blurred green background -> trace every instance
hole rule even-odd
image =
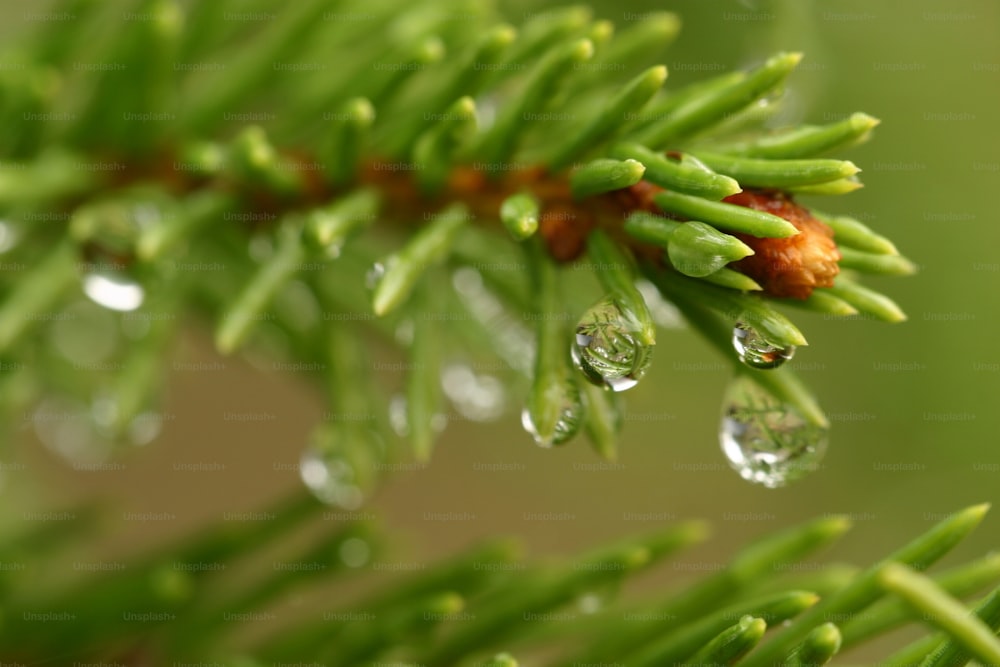
[[[381,491],[358,515],[380,517],[401,536],[403,558],[421,558],[450,550],[481,536],[507,534],[522,537],[535,551],[564,553],[613,537],[647,530],[669,521],[702,517],[715,524],[716,538],[674,568],[678,579],[709,568],[737,543],[812,516],[844,512],[856,519],[856,530],[832,556],[861,560],[877,556],[956,508],[1000,497],[1000,328],[996,323],[1000,308],[1000,235],[994,199],[1000,187],[1000,5],[992,0],[883,2],[840,0],[833,2],[637,2],[598,2],[597,14],[623,26],[646,10],[670,9],[683,17],[683,33],[663,58],[671,72],[668,87],[750,64],[777,50],[803,50],[807,56],[789,84],[788,122],[826,122],[863,110],[883,120],[872,141],[844,155],[861,166],[864,190],[821,203],[827,210],[853,215],[889,237],[921,267],[915,278],[871,280],[903,306],[911,319],[900,326],[862,320],[841,321],[790,311],[811,342],[793,361],[833,420],[830,449],[820,471],[787,489],[769,490],[747,484],[728,468],[719,450],[716,431],[727,368],[697,337],[683,330],[663,331],[648,379],[626,395],[628,412],[617,465],[602,466],[583,440],[553,451],[539,450],[519,426],[520,396],[510,396],[507,414],[497,424],[452,423],[441,439],[431,465],[390,472]],[[25,508],[70,509],[77,501],[99,498],[115,509],[108,522],[112,539],[100,549],[134,551],[139,543],[164,539],[228,512],[257,508],[299,483],[294,464],[324,406],[304,379],[240,357],[219,359],[205,326],[191,325],[175,350],[176,360],[214,364],[217,370],[200,373],[174,368],[165,395],[165,429],[160,439],[122,458],[120,469],[89,472],[68,467],[39,445],[26,420],[17,438],[3,450],[2,512],[14,521]],[[995,546],[1000,518],[993,516],[959,553],[965,557]],[[264,423],[225,422],[220,415],[249,408],[276,415]],[[122,522],[120,511],[169,513],[173,519],[142,524]],[[508,15],[515,24],[538,3],[511,3]],[[15,17],[21,3],[6,2],[5,14]],[[399,386],[400,376],[386,370],[388,384]]]

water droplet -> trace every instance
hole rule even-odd
[[[339,551],[341,559],[347,567],[354,568],[358,568],[364,566],[369,560],[371,556],[371,546],[364,540],[357,537],[352,537],[345,540],[341,545]]]
[[[719,435],[721,447],[731,466],[746,480],[772,488],[782,486],[803,476],[816,469],[825,452],[828,438],[828,429],[811,423],[801,416],[795,408],[780,401],[748,377],[740,376],[732,381],[726,392]]]
[[[150,443],[158,437],[162,429],[163,415],[158,412],[148,409],[128,417],[122,414],[122,397],[100,390],[92,397],[90,414],[93,423],[101,434],[116,442],[126,442],[135,446],[143,446]],[[125,406],[124,410],[131,411],[133,407]]]
[[[498,115],[499,103],[497,94],[486,94],[476,99],[476,118],[480,131],[486,131],[495,124]]]
[[[91,413],[94,423],[103,431],[107,433],[111,433],[119,419],[119,406],[118,402],[113,395],[107,394],[102,392],[96,395],[92,400],[91,409]]]
[[[389,261],[384,262],[375,262],[372,266],[366,273],[365,278],[365,285],[367,289],[374,290],[386,273],[389,267]]]
[[[471,367],[462,363],[452,363],[443,368],[441,374],[441,384],[446,395],[461,415],[471,421],[483,422],[498,419],[503,413],[505,406],[505,394],[503,384],[497,377],[484,374],[476,374]]]
[[[0,219],[0,254],[5,253],[16,246],[20,238],[20,231],[12,222],[5,219]]]
[[[406,410],[406,397],[402,394],[397,394],[391,397],[388,407],[388,415],[390,426],[397,435],[402,438],[406,438],[409,433],[409,427]]]
[[[602,609],[606,601],[599,595],[595,593],[587,593],[580,596],[577,601],[578,608],[582,614],[592,614],[596,613]]]
[[[112,450],[111,440],[106,436],[96,419],[93,411],[86,403],[70,396],[51,396],[39,403],[32,416],[33,427],[40,441],[51,451],[57,454],[69,463],[75,465],[84,465],[101,463],[107,460]]]
[[[53,348],[76,368],[86,371],[111,370],[120,370],[120,365],[108,361],[119,347],[118,320],[119,316],[82,298],[65,308],[59,319],[53,321],[49,330],[49,336]]]
[[[547,447],[561,444],[572,438],[580,429],[583,423],[584,407],[580,393],[575,384],[568,380],[559,384],[557,389],[559,396],[548,395],[545,402],[559,405],[558,414],[554,420],[554,426],[551,430],[551,435],[543,434],[540,430],[537,423],[537,415],[532,415],[531,410],[526,406],[522,412],[522,426],[533,438],[538,446]],[[529,405],[537,402],[529,398]]]
[[[375,433],[363,427],[327,425],[315,433],[309,446],[304,450],[300,460],[300,475],[307,488],[322,502],[348,510],[356,510],[363,504],[365,492],[375,479],[375,463],[383,448],[380,440]]]
[[[773,369],[793,358],[796,349],[794,345],[785,347],[773,344],[766,339],[764,335],[750,325],[740,321],[734,325],[732,342],[740,360],[747,366],[757,369]]]
[[[460,293],[467,296],[478,296],[479,292],[483,287],[483,282],[482,277],[479,271],[470,267],[460,267],[453,272],[452,279],[452,283],[455,289]]]
[[[363,492],[354,482],[354,470],[348,462],[335,456],[327,455],[316,449],[309,448],[303,453],[300,464],[300,471],[302,479],[315,496],[323,502],[350,510],[355,510],[361,506],[363,499]]]
[[[399,345],[407,347],[413,344],[414,330],[414,324],[412,319],[407,318],[400,321],[394,332],[394,338]]]
[[[388,413],[390,425],[398,436],[402,438],[408,438],[410,431],[407,400],[406,395],[400,394],[396,394],[390,399]],[[435,433],[442,433],[447,427],[448,419],[447,415],[439,412],[431,415],[431,427]]]
[[[572,356],[576,366],[590,382],[618,391],[624,391],[636,385],[648,369],[651,361],[652,347],[639,341],[640,328],[635,318],[626,313],[612,299],[605,299],[589,309],[583,316],[577,325],[572,351]]]
[[[83,276],[83,289],[87,296],[96,303],[107,308],[118,311],[134,311],[142,305],[146,294],[143,289],[138,283],[123,272],[117,271],[96,271]]]
[[[250,239],[247,247],[249,258],[258,263],[264,263],[273,256],[276,250],[275,242],[269,234],[263,233],[255,233]]]
[[[158,437],[162,430],[163,422],[163,415],[158,412],[148,411],[139,414],[130,422],[127,428],[127,433],[129,441],[136,446],[143,446],[149,444]]]

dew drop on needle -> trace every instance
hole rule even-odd
[[[804,476],[817,468],[827,448],[828,428],[809,423],[794,407],[780,401],[748,377],[738,375],[728,387],[725,396],[719,434],[721,447],[731,466],[746,480],[772,488],[779,487]]]
[[[737,322],[733,330],[732,342],[739,358],[746,366],[760,370],[777,368],[794,357],[796,346],[783,346],[771,343],[760,331],[745,322]]]
[[[641,332],[638,320],[625,311],[612,299],[605,299],[586,311],[577,325],[571,351],[574,363],[589,382],[616,391],[623,391],[634,387],[648,370],[652,355],[652,347],[640,341]]]

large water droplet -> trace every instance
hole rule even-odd
[[[95,271],[84,275],[82,281],[83,289],[87,296],[96,303],[107,308],[118,311],[133,311],[139,308],[144,301],[145,293],[141,285],[123,272],[117,271]]]
[[[584,411],[584,406],[578,387],[567,379],[556,387],[546,399],[546,403],[553,405],[558,405],[558,410],[551,433],[543,433],[538,424],[538,415],[532,415],[532,411],[526,406],[522,412],[522,426],[533,438],[538,446],[547,447],[561,444],[572,438],[580,429],[583,423]],[[529,398],[529,404],[537,402]]]
[[[756,329],[747,323],[740,321],[734,326],[732,341],[734,347],[740,360],[749,367],[757,369],[773,369],[783,364],[794,356],[796,350],[795,346],[784,346],[773,344],[762,334]]]
[[[322,502],[348,510],[356,510],[362,505],[366,492],[376,476],[374,463],[379,458],[382,447],[377,435],[364,427],[355,427],[336,424],[323,426],[314,435],[310,444],[303,452],[300,461],[300,475],[307,488]]]
[[[653,348],[640,341],[640,327],[636,319],[625,312],[611,299],[606,299],[587,310],[577,325],[572,350],[572,356],[576,366],[590,382],[617,391],[623,391],[635,386],[649,368]]]
[[[748,377],[740,376],[732,381],[726,392],[719,435],[721,447],[731,466],[746,480],[772,488],[782,486],[803,476],[816,469],[826,450],[828,438],[828,428],[809,423],[794,407],[780,401]]]

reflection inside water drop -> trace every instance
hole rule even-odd
[[[731,466],[746,480],[772,488],[778,487],[802,477],[816,469],[826,450],[828,439],[828,428],[810,423],[793,407],[782,402],[747,377],[739,376],[733,380],[726,392],[719,435],[721,447]]]
[[[123,273],[113,272],[105,273],[91,273],[84,276],[82,280],[83,289],[86,295],[97,304],[116,311],[134,311],[142,305],[145,295],[143,288],[136,282]]]
[[[783,346],[773,344],[767,340],[765,336],[752,326],[741,321],[736,323],[733,330],[732,343],[740,360],[749,367],[757,369],[773,369],[792,359],[796,350],[795,346]]]
[[[624,312],[613,299],[605,299],[589,309],[578,322],[571,351],[574,363],[588,381],[615,391],[623,391],[635,386],[647,371],[651,361],[652,347],[640,341],[640,326],[635,318]]]
[[[545,448],[564,443],[573,437],[580,429],[583,423],[584,407],[579,389],[571,381],[567,380],[551,387],[544,406],[553,406],[551,413],[534,415],[527,405],[522,412],[522,425],[538,445]],[[532,397],[529,401],[529,406],[539,403]]]

